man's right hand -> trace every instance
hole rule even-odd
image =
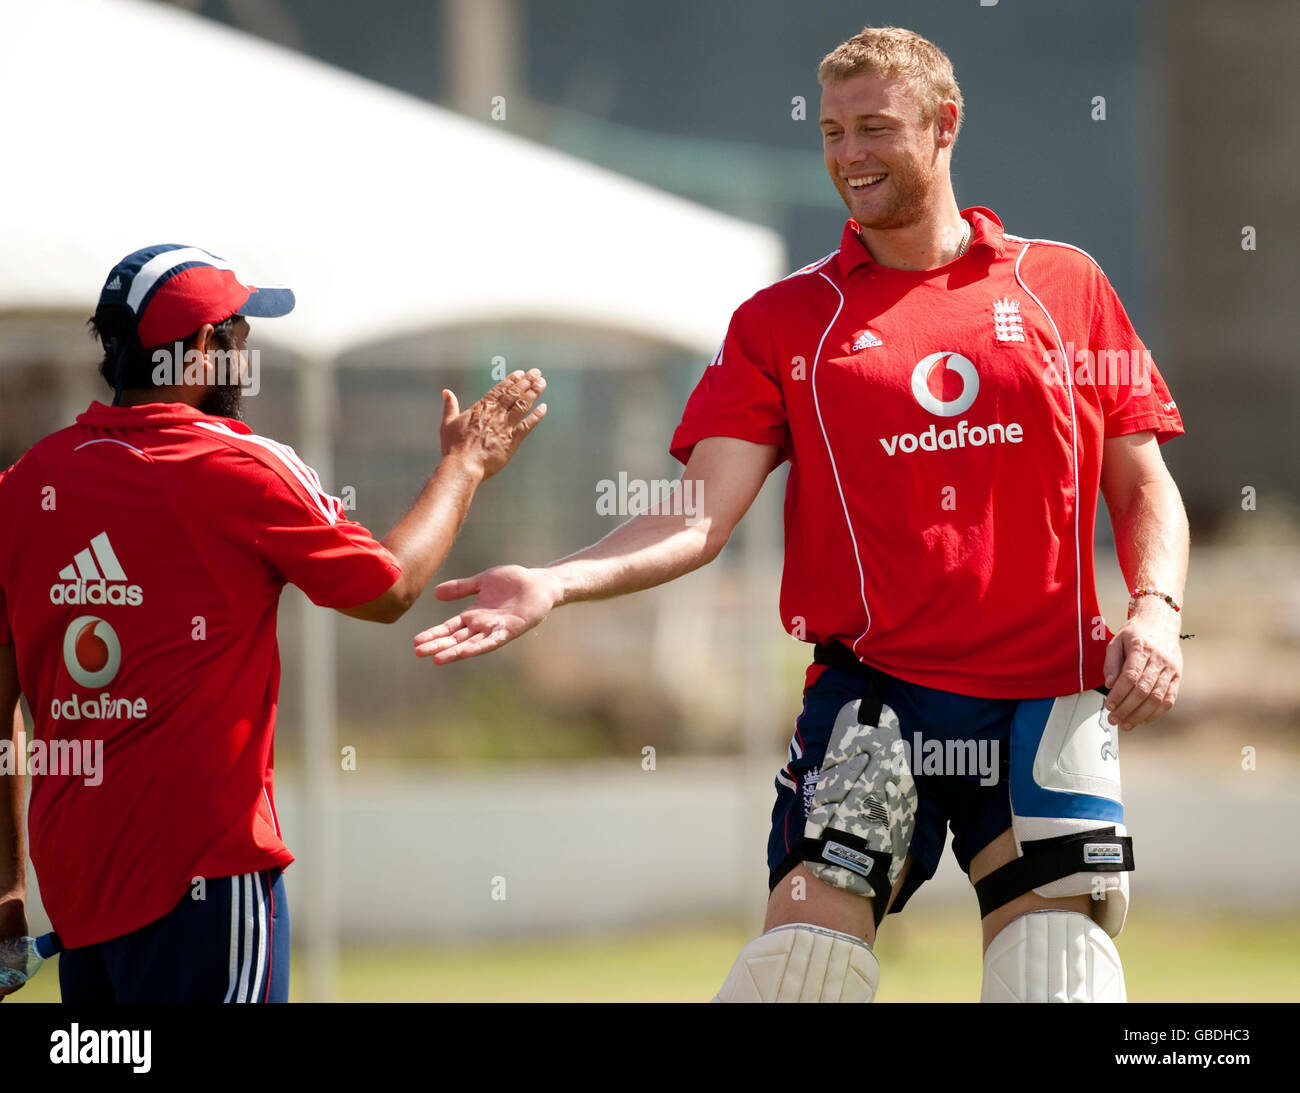
[[[477,598],[473,607],[439,625],[417,634],[413,640],[417,657],[432,657],[434,665],[441,665],[497,649],[541,623],[560,599],[560,587],[557,578],[546,570],[507,565],[495,567],[468,578],[450,580],[436,586],[435,595],[442,601],[452,601],[477,593]]]
[[[504,467],[533,427],[539,422],[546,412],[545,404],[531,408],[546,387],[546,382],[539,370],[534,369],[527,373],[515,372],[494,386],[479,400],[462,412],[454,392],[443,390],[443,415],[440,438],[443,457],[454,456],[481,472],[485,480]]]

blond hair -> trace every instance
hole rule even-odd
[[[865,27],[862,31],[842,43],[824,57],[818,68],[818,81],[821,86],[867,74],[889,79],[902,79],[910,84],[921,99],[924,125],[933,121],[942,102],[952,99],[958,106],[958,127],[964,112],[963,101],[950,59],[938,46],[912,31],[897,27]]]

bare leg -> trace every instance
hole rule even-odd
[[[1050,899],[1028,892],[995,910],[982,919],[983,950],[987,951],[989,944],[997,934],[1015,918],[1032,911],[1055,910],[1073,911],[1091,916],[1091,898],[1087,895]],[[1018,856],[1012,829],[1008,829],[972,858],[969,875],[972,884]]]
[[[871,902],[860,895],[835,888],[816,878],[804,864],[800,864],[778,883],[770,894],[764,927],[765,931],[792,923],[806,923],[858,937],[874,945],[876,931]],[[909,853],[898,881],[891,892],[890,901],[891,906],[911,868],[913,859]]]

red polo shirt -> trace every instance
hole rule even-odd
[[[1089,255],[1067,244],[1011,236],[989,209],[971,208],[961,214],[972,224],[972,240],[964,256],[932,271],[903,271],[876,265],[849,220],[839,250],[754,295],[735,312],[723,345],[694,390],[671,444],[672,454],[685,463],[698,440],[718,435],[778,446],[791,464],[785,503],[785,561],[780,610],[787,631],[811,642],[841,641],[863,660],[910,682],[979,697],[1024,698],[1067,695],[1100,685],[1108,630],[1100,618],[1094,582],[1093,540],[1104,440],[1150,430],[1161,442],[1184,431],[1175,403],[1106,277]]]
[[[251,433],[247,426],[175,403],[116,408],[94,403],[73,425],[39,442],[0,479],[0,643],[14,645],[20,680],[35,721],[29,816],[30,849],[45,907],[64,943],[75,948],[120,936],[165,915],[184,896],[193,878],[238,875],[287,864],[294,859],[282,840],[274,806],[273,735],[280,672],[275,614],[283,585],[294,582],[318,605],[345,609],[377,598],[401,575],[397,560],[345,511],[289,447]],[[45,770],[36,770],[37,749],[46,752]]]

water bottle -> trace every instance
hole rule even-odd
[[[62,949],[55,934],[50,933],[38,938],[23,936],[0,939],[0,988],[15,988],[24,984],[37,972],[44,961]]]

